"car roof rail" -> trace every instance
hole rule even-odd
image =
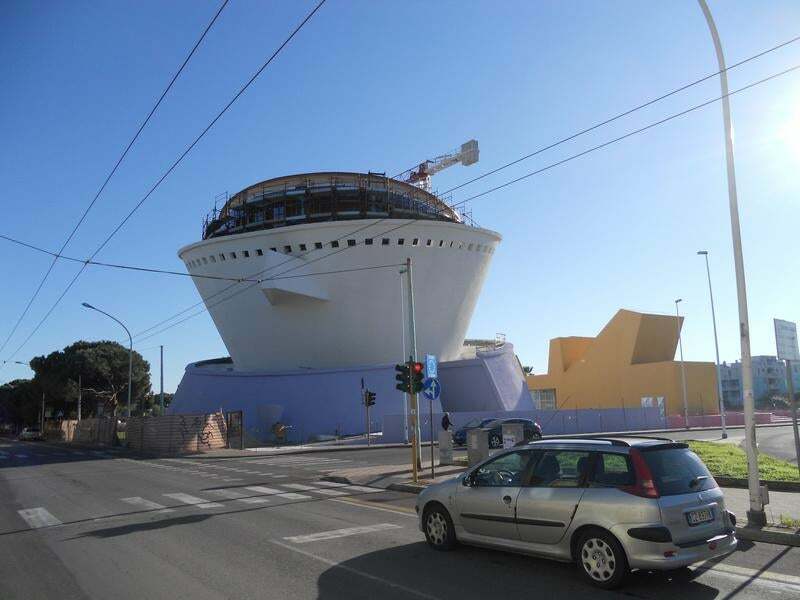
[[[569,442],[577,441],[578,442],[589,442],[596,441],[607,442],[615,446],[629,446],[629,444],[623,440],[618,438],[591,436],[585,436],[587,437],[564,438],[557,438],[541,440],[544,442],[550,441]]]
[[[672,438],[656,436],[638,435],[633,434],[631,435],[625,435],[620,437],[639,439],[648,440],[656,440],[669,442],[673,442],[677,441]]]

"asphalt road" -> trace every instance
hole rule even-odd
[[[757,427],[756,434],[759,451],[774,457],[789,461],[797,465],[792,425],[782,426]],[[700,440],[717,440],[721,438],[721,429],[713,430],[694,430],[686,432],[675,432],[662,435],[681,440],[691,439]],[[744,441],[744,428],[736,428],[728,430],[729,440],[739,443]]]
[[[267,457],[176,459],[132,459],[116,453],[80,451],[42,444],[0,440],[0,599],[96,599],[345,598],[516,598],[544,594],[556,597],[589,598],[617,597],[586,585],[576,576],[575,566],[482,549],[462,548],[448,554],[429,550],[417,528],[411,494],[322,485],[319,478],[330,470],[381,459],[382,450],[339,452]],[[739,551],[719,562],[670,574],[633,573],[623,593],[643,598],[797,598],[800,593],[800,549],[743,542]]]

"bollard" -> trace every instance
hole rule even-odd
[[[488,435],[489,437],[489,429],[474,428],[467,431],[467,444],[468,462],[470,466],[477,464],[488,458],[489,452]]]
[[[522,423],[504,423],[501,425],[502,437],[502,444],[503,448],[511,448],[519,443],[523,443],[527,440],[524,439],[524,429]]]
[[[450,431],[440,430],[438,436],[438,442],[439,464],[442,465],[453,465],[453,447],[452,434]]]

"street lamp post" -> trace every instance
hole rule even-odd
[[[736,280],[741,354],[741,370],[744,410],[745,432],[745,447],[748,469],[748,484],[750,507],[747,514],[749,525],[763,526],[766,522],[760,486],[757,456],[752,377],[748,311],[743,256],[734,163],[733,136],[731,121],[727,74],[723,50],[716,26],[706,0],[698,0],[708,26],[714,44],[719,70],[722,96],[721,100],[723,114],[729,206]]]
[[[717,386],[719,407],[721,419],[722,435],[723,440],[727,438],[725,409],[721,378],[720,364],[715,310],[708,257],[708,251],[702,250],[696,253],[705,257],[711,308],[715,348]]]
[[[132,337],[127,327],[117,318],[83,301],[82,305],[86,308],[94,310],[103,314],[115,321],[120,325],[121,325],[126,332],[129,338],[129,362],[128,379],[127,402],[127,417],[131,417],[131,401],[132,379]]]
[[[683,299],[676,299],[675,302],[676,312],[678,327],[678,338],[680,354],[681,373],[682,385],[683,403],[685,427],[688,431],[689,427],[689,416],[687,392],[687,385],[685,373],[685,367],[682,346],[682,330],[679,309],[679,304]]]

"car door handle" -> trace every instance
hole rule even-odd
[[[507,495],[506,494],[503,498],[503,502],[507,504],[511,504],[512,500],[511,496]]]

